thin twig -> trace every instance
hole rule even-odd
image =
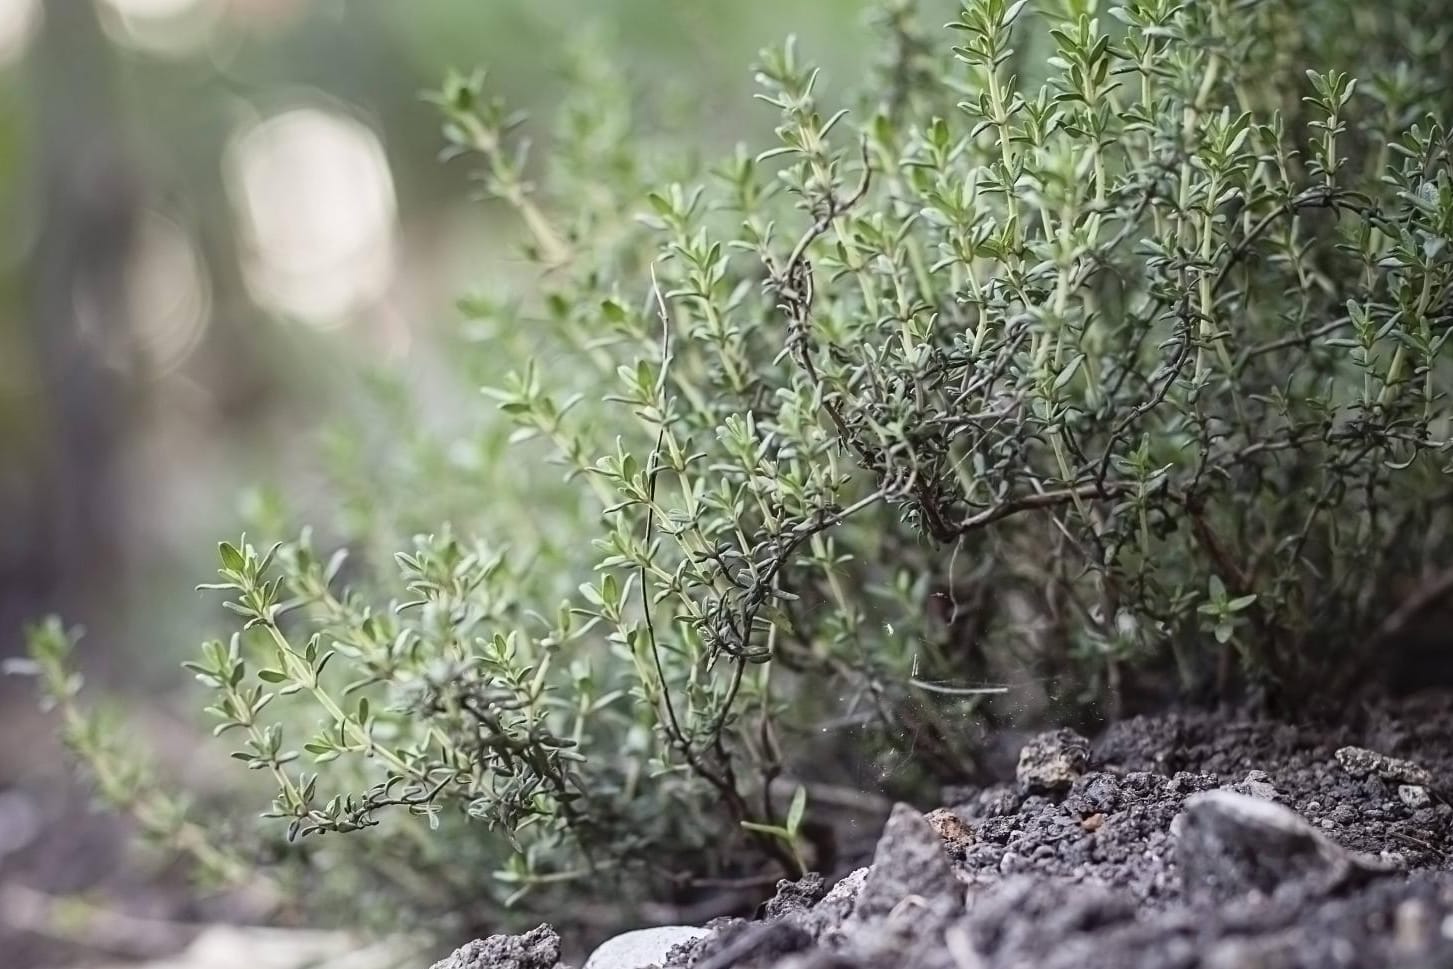
[[[872,172],[867,137],[863,136],[860,145],[862,171],[859,184],[851,196],[841,200],[830,196],[825,212],[799,239],[781,273],[772,272],[773,277],[780,283],[790,280],[805,258],[808,247],[829,228],[834,220],[855,206],[866,196],[870,186]]]
[[[682,728],[674,707],[655,630],[646,568],[643,564],[639,569],[638,591],[647,635],[667,717],[671,738],[693,769],[724,793],[736,793],[725,780],[701,764]],[[649,549],[653,537],[655,517],[654,510],[657,481],[660,469],[660,457],[666,431],[663,417],[655,445],[648,460],[645,546]],[[661,351],[661,367],[656,388],[658,398],[663,396],[670,354],[670,317],[652,264],[650,272],[653,292],[662,326]]]

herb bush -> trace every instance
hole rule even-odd
[[[776,137],[706,164],[632,115],[635,92],[609,64],[587,68],[543,155],[527,165],[525,122],[489,96],[482,76],[451,78],[435,96],[448,144],[521,219],[538,272],[522,286],[469,299],[456,357],[504,414],[451,439],[418,439],[402,402],[391,434],[347,439],[340,531],[358,567],[301,539],[274,546],[224,542],[217,590],[242,627],[190,663],[236,756],[275,787],[267,828],[296,842],[248,856],[184,817],[142,776],[105,768],[119,753],[76,707],[65,632],[53,623],[33,636],[34,654],[77,750],[102,766],[103,789],[226,875],[265,866],[315,905],[448,934],[566,912],[565,900],[629,903],[687,899],[831,861],[837,805],[866,782],[903,797],[976,772],[984,733],[998,723],[1115,709],[1151,684],[1178,692],[1260,689],[1292,705],[1341,690],[1367,650],[1418,607],[1416,587],[1450,560],[1448,341],[1453,313],[1453,187],[1444,110],[1447,38],[1437,4],[1278,0],[968,1],[944,31],[910,1],[890,0],[876,11],[885,54],[856,100],[831,92],[792,43],[764,53],[755,73]]]

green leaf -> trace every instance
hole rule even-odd
[[[779,826],[748,821],[740,821],[740,826],[744,829],[761,833],[769,834],[782,839],[791,841],[793,835],[785,829]]]
[[[1074,356],[1066,366],[1056,377],[1051,388],[1056,391],[1060,390],[1072,380],[1085,360],[1086,354],[1080,353]]]
[[[1028,4],[1029,0],[1015,0],[1005,11],[1000,20],[1000,27],[1007,27],[1012,26],[1023,10],[1024,7]]]
[[[224,541],[219,543],[219,554],[224,569],[232,571],[241,571],[246,563],[243,553],[236,547],[228,542]]]
[[[805,786],[798,786],[795,792],[786,817],[785,828],[789,834],[795,835],[799,828],[804,816],[807,804],[807,792]]]
[[[602,311],[606,318],[611,322],[619,324],[625,322],[627,318],[626,312],[619,302],[613,299],[607,299],[602,301],[601,306]]]

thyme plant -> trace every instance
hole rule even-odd
[[[247,767],[271,779],[271,817],[319,878],[405,904],[401,912],[492,925],[505,906],[555,908],[567,897],[687,899],[724,883],[830,863],[843,787],[961,779],[979,769],[979,737],[997,722],[1115,708],[1152,682],[1225,693],[1254,686],[1290,704],[1339,687],[1422,580],[1450,565],[1450,327],[1453,323],[1453,180],[1445,122],[1446,30],[1428,5],[1246,0],[967,0],[942,31],[910,0],[886,0],[875,10],[884,56],[856,97],[831,89],[792,42],[763,52],[755,74],[772,137],[703,164],[633,115],[634,91],[614,68],[590,68],[541,157],[526,154],[528,122],[491,96],[484,75],[453,76],[434,94],[448,146],[519,219],[540,272],[524,286],[468,299],[459,356],[504,417],[463,440],[384,450],[363,460],[411,512],[449,488],[455,512],[386,562],[315,549],[311,533],[283,544],[222,543],[218,592],[240,627],[188,665],[214,697],[209,710]],[[331,523],[355,549],[377,548],[378,536]],[[355,836],[393,855],[371,871]],[[40,637],[53,667],[65,638]]]

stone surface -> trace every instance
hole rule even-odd
[[[1294,883],[1308,891],[1323,893],[1386,873],[1386,868],[1337,845],[1293,811],[1267,800],[1221,789],[1196,794],[1186,800],[1184,814],[1176,821],[1176,858],[1187,893],[1224,899],[1252,892],[1271,893],[1283,884]]]
[[[670,951],[677,946],[695,941],[707,934],[707,930],[699,927],[677,926],[662,926],[626,932],[607,940],[595,949],[585,963],[584,969],[643,969],[664,964]]]
[[[1059,794],[1069,790],[1077,778],[1084,774],[1088,766],[1090,745],[1088,740],[1072,730],[1062,729],[1037,735],[1028,741],[1021,751],[1016,772],[1016,778],[1021,789],[1028,794],[1042,793]]]
[[[518,935],[497,935],[475,940],[462,946],[446,958],[435,963],[432,969],[555,969],[560,959],[560,937],[549,924],[542,924],[528,932]]]
[[[1385,755],[1369,749],[1355,746],[1344,746],[1336,751],[1335,756],[1340,765],[1353,777],[1375,776],[1384,781],[1432,788],[1434,782],[1431,773],[1425,768],[1411,761]]]
[[[1414,810],[1422,809],[1431,806],[1432,799],[1427,788],[1421,785],[1401,784],[1398,788],[1398,795],[1403,804]]]
[[[1113,724],[1094,743],[1067,789],[1051,784],[1028,791],[1017,776],[995,785],[958,788],[948,809],[923,816],[900,806],[876,845],[873,865],[846,878],[816,902],[817,882],[782,885],[768,909],[807,934],[792,929],[747,936],[751,921],[722,920],[721,936],[744,939],[739,963],[714,969],[1453,969],[1453,811],[1432,786],[1428,803],[1399,787],[1417,786],[1402,778],[1453,776],[1453,694],[1367,708],[1355,723],[1295,725],[1213,711],[1139,717]],[[1407,760],[1336,754],[1352,745],[1361,751],[1395,750]],[[952,815],[972,834],[972,841],[944,837]],[[761,943],[774,939],[795,949],[772,956]],[[943,864],[960,883],[952,890],[942,878]],[[684,958],[667,969],[701,969]]]
[[[1274,801],[1278,799],[1279,793],[1274,785],[1270,781],[1265,771],[1257,770],[1248,771],[1246,776],[1240,783],[1230,786],[1228,789],[1244,795],[1260,798],[1264,800]]]
[[[925,815],[925,819],[940,838],[943,848],[951,858],[960,859],[974,842],[976,837],[972,827],[950,809],[938,808]]]
[[[791,915],[804,915],[823,899],[828,890],[825,880],[819,873],[812,872],[795,881],[781,879],[777,884],[776,895],[766,903],[763,914],[766,919],[782,918]]]
[[[920,812],[908,805],[899,803],[895,806],[876,848],[873,861],[857,899],[853,915],[858,920],[887,916],[907,900],[918,899],[931,905],[954,899],[962,894],[962,889],[951,868],[940,837]]]
[[[759,966],[771,966],[784,956],[809,950],[814,941],[812,935],[793,918],[780,918],[774,921],[754,922],[743,922],[697,949],[693,969],[754,969]]]
[[[840,880],[812,910],[801,917],[800,922],[815,938],[820,939],[846,922],[853,911],[870,869],[865,866],[854,871]]]

